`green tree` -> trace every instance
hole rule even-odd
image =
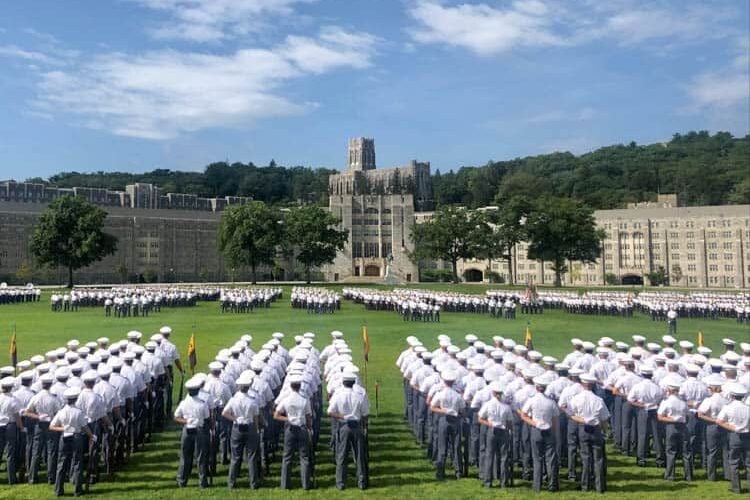
[[[499,246],[502,250],[501,257],[506,260],[508,269],[509,283],[514,285],[515,279],[513,272],[512,250],[519,243],[526,240],[527,236],[525,224],[527,218],[532,208],[532,203],[528,198],[521,196],[513,196],[501,204],[497,212],[490,214],[490,222],[495,225],[495,231]]]
[[[16,271],[15,275],[21,285],[30,282],[33,276],[33,270],[27,261],[23,261],[20,265]]]
[[[333,263],[338,251],[343,250],[348,239],[348,232],[337,229],[340,220],[320,207],[312,205],[294,206],[287,214],[284,220],[285,238],[294,248],[297,260],[304,266],[307,283],[311,282],[311,271],[313,267],[317,267],[327,263]]]
[[[457,263],[459,259],[467,259],[479,256],[479,242],[483,230],[484,221],[481,215],[461,208],[448,207],[437,210],[432,219],[413,226],[411,237],[415,244],[415,257],[418,261],[426,259],[437,259],[451,262],[453,282],[458,283]]]
[[[257,280],[256,270],[260,265],[272,263],[274,258],[277,247],[282,241],[281,215],[259,200],[242,205],[232,206],[225,210],[220,223],[218,233],[218,242],[219,248],[232,266],[246,265],[250,267],[253,285]]]
[[[525,224],[529,242],[528,255],[529,259],[551,262],[555,275],[555,286],[559,287],[562,283],[562,275],[568,270],[567,261],[575,261],[586,263],[595,262],[601,251],[601,241],[604,237],[604,233],[596,228],[592,210],[581,202],[572,199],[560,198],[545,198],[538,203],[530,214]]]
[[[117,247],[117,238],[103,231],[104,224],[107,214],[104,210],[90,203],[83,198],[66,195],[52,202],[41,215],[30,238],[30,250],[40,265],[63,266],[68,270],[68,287],[73,288],[73,272],[114,253]]]
[[[666,269],[662,266],[658,266],[656,270],[647,274],[651,286],[669,286],[669,276]]]
[[[115,271],[118,275],[120,278],[121,283],[125,283],[127,281],[128,275],[128,269],[124,262],[122,262],[116,267]]]

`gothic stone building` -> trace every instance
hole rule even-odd
[[[368,138],[356,138],[349,141],[347,170],[329,178],[329,211],[341,220],[341,228],[349,231],[349,239],[344,250],[337,255],[335,262],[324,269],[324,274],[329,281],[361,281],[382,282],[389,267],[392,279],[403,282],[418,281],[418,267],[408,258],[415,248],[411,239],[411,229],[415,221],[415,213],[432,209],[432,191],[429,162],[413,161],[407,166],[376,170],[374,139]]]

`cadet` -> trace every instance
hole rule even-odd
[[[174,421],[183,426],[181,438],[181,454],[177,477],[177,483],[180,488],[186,486],[192,469],[194,455],[197,455],[199,480],[201,489],[208,487],[208,445],[201,430],[210,419],[210,412],[207,403],[198,397],[201,385],[201,381],[193,377],[186,382],[185,386],[188,391],[188,396],[178,404],[174,414]]]
[[[17,456],[17,442],[18,432],[24,432],[24,427],[21,418],[21,405],[18,399],[11,395],[15,385],[15,377],[5,377],[0,382],[2,393],[0,393],[0,458],[2,458],[3,451],[7,448],[6,467],[8,475],[8,483],[13,486],[17,480],[16,476]]]
[[[281,480],[281,488],[290,489],[292,462],[295,452],[299,452],[302,485],[303,489],[308,490],[312,488],[311,479],[310,447],[311,443],[310,431],[312,427],[312,410],[310,401],[299,393],[304,379],[299,374],[290,375],[290,391],[285,398],[278,402],[274,416],[275,420],[285,423],[284,438],[284,452],[282,461]]]
[[[544,375],[534,377],[533,381],[538,393],[526,400],[520,412],[521,418],[531,427],[530,436],[533,464],[533,489],[537,492],[541,491],[543,472],[546,466],[546,473],[548,480],[548,490],[553,492],[559,489],[558,481],[559,467],[555,434],[558,425],[559,409],[553,400],[544,395],[547,386],[551,380]]]
[[[656,457],[656,464],[661,468],[664,464],[664,453],[660,428],[657,417],[657,410],[664,397],[662,389],[652,380],[653,368],[645,365],[641,367],[642,380],[634,385],[628,393],[627,398],[629,404],[637,409],[636,423],[637,445],[637,465],[644,468],[647,464],[649,453],[649,437],[651,438]]]
[[[491,488],[493,479],[497,478],[501,487],[510,487],[512,483],[512,465],[510,431],[512,424],[512,408],[502,400],[503,392],[502,382],[494,381],[488,385],[493,397],[482,405],[477,413],[479,424],[488,428],[485,435],[486,443],[484,449],[484,457],[480,461],[484,468],[482,472],[483,487]]]
[[[581,477],[581,491],[590,491],[593,482],[597,492],[602,493],[606,491],[606,472],[607,468],[604,436],[607,430],[610,413],[603,399],[592,392],[597,383],[597,378],[593,375],[587,373],[579,376],[584,390],[572,398],[570,402],[571,413],[570,418],[579,424],[578,428],[582,468]]]
[[[86,418],[83,412],[75,406],[81,391],[76,387],[71,387],[64,391],[63,395],[66,405],[58,411],[48,426],[51,431],[62,433],[57,462],[57,471],[55,483],[55,496],[62,496],[64,492],[64,484],[69,477],[75,488],[75,496],[83,494],[82,485],[83,470],[82,465],[82,431],[96,444],[97,438],[91,431],[86,423]]]
[[[343,387],[337,390],[329,401],[328,415],[332,418],[339,421],[337,443],[335,452],[336,456],[336,489],[343,490],[346,486],[347,468],[350,448],[353,452],[357,473],[358,485],[360,489],[367,489],[365,433],[369,414],[369,402],[366,395],[355,392],[353,388],[356,381],[356,374],[346,370],[342,375],[343,381]]]
[[[698,417],[705,421],[706,465],[707,479],[710,481],[716,481],[716,472],[719,456],[723,449],[726,438],[726,430],[716,423],[716,418],[724,406],[728,403],[722,394],[722,388],[725,381],[720,375],[710,375],[702,379],[708,387],[710,395],[702,401],[698,409]],[[725,469],[728,466],[724,464]]]
[[[692,452],[686,430],[686,425],[688,414],[687,404],[677,396],[681,385],[676,382],[669,382],[667,386],[668,396],[659,406],[657,413],[659,421],[665,423],[666,462],[665,480],[674,480],[674,475],[676,458],[681,448],[685,478],[688,482],[692,480]]]
[[[750,406],[742,402],[747,392],[745,387],[738,383],[731,383],[729,389],[731,400],[720,412],[715,420],[718,424],[728,431],[728,438],[729,456],[728,465],[731,484],[731,490],[735,493],[741,493],[740,471],[744,467],[747,472],[748,482],[750,484]]]
[[[42,457],[42,452],[46,449],[47,477],[49,484],[54,484],[56,474],[59,433],[49,430],[50,419],[63,407],[60,399],[49,391],[53,381],[53,376],[49,374],[43,374],[40,379],[42,389],[30,400],[26,409],[26,417],[37,421],[34,432],[31,449],[31,457],[29,471],[29,484],[36,484],[38,479],[38,470]]]
[[[431,401],[430,410],[438,416],[436,476],[439,480],[445,480],[445,465],[449,444],[451,447],[451,458],[454,468],[456,478],[460,478],[462,474],[461,447],[461,416],[464,412],[465,402],[462,397],[453,387],[457,374],[450,370],[446,370],[441,374],[445,386],[435,393]]]
[[[221,415],[232,424],[230,439],[231,449],[231,460],[227,484],[230,489],[234,489],[244,456],[248,462],[249,482],[250,488],[257,489],[260,485],[259,465],[260,459],[259,451],[260,445],[258,429],[260,421],[258,401],[247,393],[255,375],[253,371],[244,371],[236,381],[238,390],[226,404]]]

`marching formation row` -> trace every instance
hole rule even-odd
[[[276,300],[282,298],[283,290],[280,288],[264,288],[242,289],[233,288],[231,289],[221,289],[219,300],[220,304],[220,309],[222,313],[230,312],[233,313],[251,313],[257,308],[268,308]]]
[[[194,307],[198,301],[215,301],[219,296],[221,289],[217,288],[141,287],[135,288],[129,287],[119,288],[115,287],[107,290],[97,289],[75,289],[69,292],[59,293],[53,293],[50,298],[51,311],[56,312],[78,311],[79,307],[102,307],[106,317],[128,317],[147,316],[151,311],[160,312],[161,307]]]
[[[637,456],[637,465],[647,467],[652,456],[667,480],[674,480],[677,457],[681,457],[685,480],[694,480],[694,467],[705,466],[708,480],[717,480],[717,463],[721,462],[725,479],[730,480],[732,492],[741,493],[741,473],[745,470],[750,478],[750,343],[741,343],[742,356],[735,351],[736,341],[724,339],[726,353],[714,358],[710,349],[680,341],[669,335],[662,337],[663,346],[634,334],[632,346],[603,336],[596,344],[572,339],[574,349],[562,362],[497,335],[488,345],[473,335],[466,335],[464,348],[454,345],[449,337],[440,335],[438,348],[430,352],[416,337],[406,338],[409,345],[396,362],[404,378],[405,416],[419,444],[424,446],[435,467],[437,479],[445,479],[446,460],[450,459],[457,478],[468,476],[470,466],[479,466],[479,478],[487,488],[497,479],[502,487],[512,486],[515,466],[520,468],[520,478],[531,480],[535,491],[541,490],[544,478],[550,491],[559,489],[559,467],[567,468],[567,479],[580,481],[580,490],[606,491],[606,464],[605,441],[612,438],[615,449],[626,456]]]
[[[136,331],[128,332],[127,339],[111,343],[103,337],[82,346],[78,340],[70,340],[65,346],[17,363],[21,372],[16,376],[13,366],[0,368],[2,393],[0,397],[0,454],[7,449],[6,461],[9,484],[13,485],[28,473],[28,483],[35,484],[46,469],[46,482],[55,485],[55,494],[63,495],[65,482],[73,482],[76,495],[80,495],[85,487],[99,480],[102,472],[109,476],[143,446],[153,432],[163,431],[166,416],[171,414],[173,370],[183,371],[176,346],[170,342],[171,328],[164,327],[143,346],[139,345],[143,335]]]
[[[1,283],[0,286],[0,305],[7,304],[12,304],[28,302],[36,302],[40,300],[41,294],[41,290],[36,288],[30,287],[19,288],[7,287],[5,283]]]
[[[323,288],[297,287],[293,287],[291,295],[291,307],[294,309],[302,309],[306,310],[308,314],[331,314],[340,309],[341,303],[341,298],[339,294],[331,290]]]
[[[194,459],[198,462],[199,486],[204,488],[209,486],[219,460],[229,467],[227,482],[229,488],[236,488],[243,461],[248,468],[249,486],[253,489],[260,487],[263,475],[267,474],[277,450],[282,449],[281,472],[281,488],[290,488],[294,458],[298,455],[302,488],[309,489],[314,486],[316,449],[320,438],[321,420],[325,412],[331,419],[331,445],[335,453],[337,489],[345,489],[350,451],[356,463],[358,486],[363,489],[368,486],[367,461],[367,424],[369,404],[365,390],[359,383],[358,368],[352,363],[351,352],[339,331],[333,331],[331,343],[320,352],[314,346],[315,333],[308,332],[295,338],[296,345],[288,350],[282,345],[283,333],[277,332],[255,353],[251,348],[252,336],[244,335],[228,349],[222,349],[208,366],[209,374],[196,374],[184,384],[189,394],[178,406],[174,415],[175,421],[182,426],[180,463],[177,475],[177,484],[182,487],[187,485]],[[328,401],[328,411],[324,411],[324,390]]]

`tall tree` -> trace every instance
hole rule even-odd
[[[546,198],[537,203],[530,213],[525,224],[529,242],[528,255],[529,259],[551,262],[555,275],[555,286],[562,286],[562,274],[568,271],[567,261],[575,261],[586,263],[594,263],[601,253],[601,242],[604,237],[603,231],[596,228],[593,211],[581,202],[567,198]]]
[[[532,207],[532,202],[527,198],[523,196],[512,196],[511,198],[503,202],[497,212],[489,214],[491,223],[495,225],[495,232],[498,242],[498,249],[502,251],[501,256],[506,260],[508,268],[508,280],[509,284],[515,284],[515,277],[513,271],[513,248],[519,243],[526,240],[527,236],[525,224]]]
[[[415,256],[416,260],[435,259],[450,261],[452,266],[453,282],[458,283],[457,260],[477,257],[479,253],[479,243],[482,233],[484,221],[482,216],[478,213],[455,207],[446,207],[436,211],[432,219],[413,226],[411,237],[415,244]]]
[[[289,211],[284,220],[285,238],[292,246],[297,259],[305,268],[306,282],[311,282],[311,268],[333,262],[338,251],[343,250],[348,239],[348,232],[335,228],[341,221],[328,212],[317,206],[311,205],[295,206]]]
[[[66,195],[52,202],[41,215],[30,238],[30,249],[39,264],[65,267],[68,271],[68,287],[72,288],[74,271],[100,260],[116,251],[118,238],[103,231],[105,221],[107,214],[104,210],[90,203],[83,198]]]
[[[253,285],[257,280],[257,268],[264,264],[272,264],[277,246],[281,243],[282,237],[281,215],[259,200],[248,204],[232,206],[225,210],[220,223],[218,233],[218,246],[232,266],[240,266],[245,265],[250,267]]]

